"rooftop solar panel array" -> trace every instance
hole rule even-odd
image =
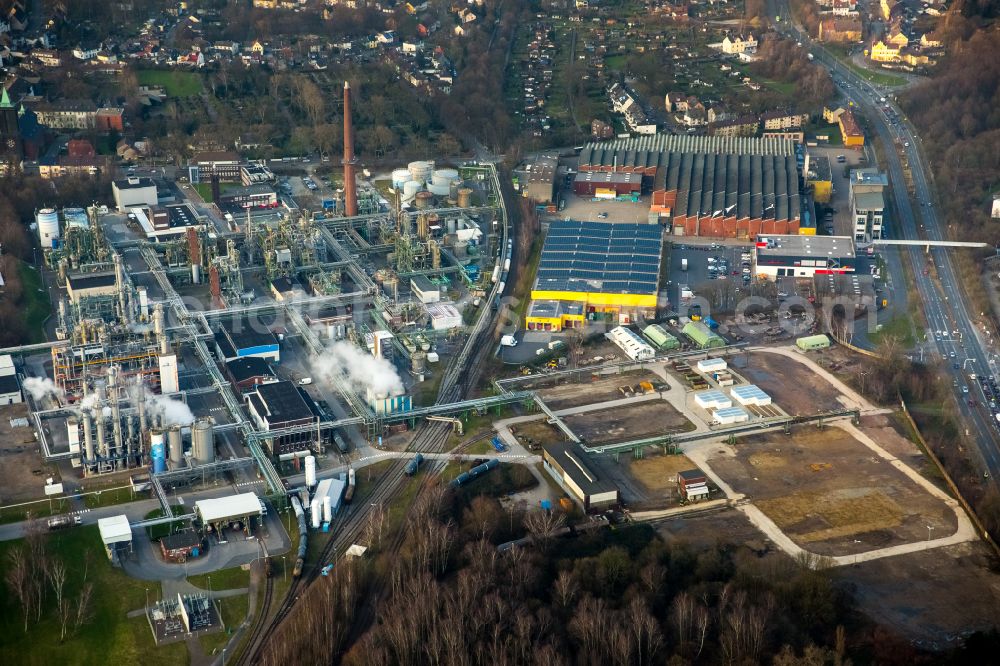
[[[544,245],[534,290],[618,293],[654,293],[657,289],[662,241],[662,229],[657,225],[630,223],[603,223],[566,220],[552,223]]]

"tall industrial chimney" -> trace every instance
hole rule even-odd
[[[345,80],[344,85],[343,112],[344,116],[344,155],[343,159],[344,193],[345,216],[357,216],[356,165],[356,160],[354,152],[353,135],[353,130],[350,101],[350,84]]]

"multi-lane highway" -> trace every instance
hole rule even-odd
[[[1000,423],[997,418],[1000,407],[990,407],[990,387],[979,382],[980,377],[993,374],[992,352],[977,322],[978,313],[971,312],[949,253],[955,250],[936,248],[926,252],[921,247],[891,248],[885,251],[888,267],[898,283],[902,282],[901,259],[910,263],[927,323],[924,353],[938,358],[951,383],[967,434],[985,479],[994,484],[1000,470]],[[839,90],[859,108],[884,147],[885,164],[879,165],[888,172],[894,216],[889,222],[891,233],[903,239],[945,240],[917,135],[886,90],[868,83],[787,20],[790,14],[786,0],[776,0],[773,13],[781,16],[780,30],[803,44],[813,55],[816,61],[829,69]],[[911,198],[905,181],[903,159],[912,172],[913,193]]]

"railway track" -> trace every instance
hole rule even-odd
[[[294,580],[284,599],[272,618],[267,619],[271,599],[265,591],[265,605],[254,625],[247,647],[241,654],[237,663],[247,666],[255,663],[263,648],[288,614],[301,594],[320,574],[324,563],[332,562],[357,540],[368,518],[367,506],[388,504],[400,490],[405,473],[406,461],[397,459],[379,480],[370,495],[355,503],[335,517],[331,529],[334,534],[328,541],[308,574]],[[478,381],[483,360],[493,349],[492,343],[497,324],[494,317],[484,312],[477,320],[460,352],[447,367],[437,397],[437,403],[451,402],[468,393]],[[449,435],[449,428],[444,423],[424,421],[419,427],[407,451],[424,453],[441,451]],[[374,602],[384,588],[384,580],[378,580],[365,607],[363,619],[373,620],[376,607]],[[428,487],[430,482],[444,467],[446,463],[437,461],[427,463],[425,477],[418,494]],[[398,548],[405,537],[405,521],[413,507],[412,503],[404,516],[403,523],[393,538],[390,548]],[[507,229],[506,224],[501,239],[501,247],[506,247]],[[494,298],[497,288],[495,284],[486,302]]]

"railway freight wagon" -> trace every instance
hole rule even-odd
[[[473,468],[468,471],[457,476],[451,483],[451,487],[459,487],[473,480],[499,466],[499,460],[492,459],[484,463]]]

